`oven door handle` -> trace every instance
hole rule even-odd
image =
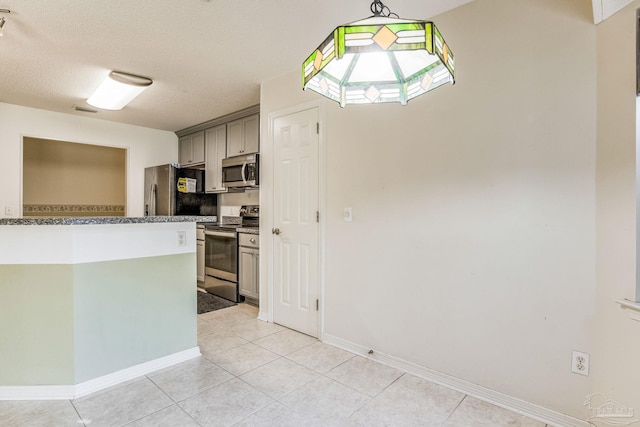
[[[205,230],[205,236],[212,236],[225,237],[236,238],[236,234],[235,232],[231,232],[215,231]]]

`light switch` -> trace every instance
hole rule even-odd
[[[347,222],[351,222],[352,220],[352,208],[350,207],[346,207],[345,209],[344,207],[343,220]]]

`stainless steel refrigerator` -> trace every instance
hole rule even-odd
[[[144,216],[204,215],[217,215],[217,195],[204,193],[204,169],[180,168],[171,164],[145,168],[144,201]],[[183,193],[178,191],[178,178],[190,178],[196,180],[196,191],[191,193]]]

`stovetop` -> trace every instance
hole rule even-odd
[[[204,223],[205,229],[223,231],[234,231],[240,228],[259,228],[259,205],[246,205],[241,207],[240,212],[240,216],[223,216],[219,217],[219,221],[216,223]]]
[[[235,231],[241,228],[257,228],[260,226],[257,224],[228,224],[212,223],[204,224],[206,229],[210,230],[229,231]]]

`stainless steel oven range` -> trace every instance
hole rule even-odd
[[[205,274],[204,287],[206,291],[238,303],[237,268],[237,234],[234,228],[227,228],[223,226],[210,226],[205,229]]]
[[[259,224],[259,205],[253,205],[241,206],[240,213],[241,218],[230,217],[234,222],[230,224],[209,224],[205,226],[205,258],[204,263],[205,269],[204,288],[208,292],[238,303],[245,298],[239,295],[238,278],[238,237],[237,230],[244,228],[257,228]]]

